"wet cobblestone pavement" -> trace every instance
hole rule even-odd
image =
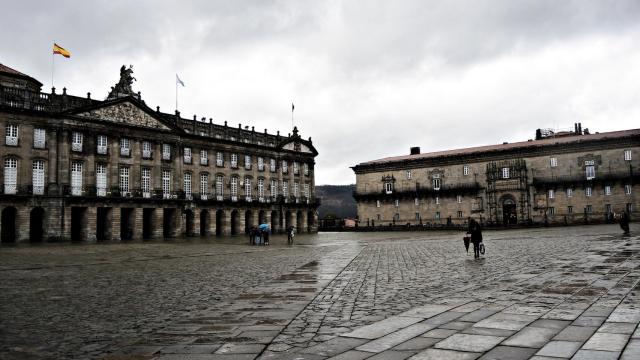
[[[460,232],[323,234],[296,237],[296,246],[288,247],[278,236],[269,247],[248,247],[245,238],[176,242],[0,247],[0,359],[390,359],[609,359],[640,359],[640,247],[639,226],[632,223],[632,235],[624,237],[615,225],[485,232],[486,258],[475,260],[463,250]]]

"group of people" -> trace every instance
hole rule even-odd
[[[269,245],[269,240],[271,233],[271,228],[265,225],[261,225],[259,226],[254,226],[248,229],[248,233],[250,245],[262,245],[266,246]],[[293,226],[286,227],[287,241],[288,244],[293,244],[293,241],[295,230]]]
[[[484,245],[482,241],[482,233],[480,224],[474,219],[470,219],[467,234],[464,238],[464,245],[468,254],[470,242],[473,246],[474,258],[476,259],[480,258],[480,253],[484,254]]]

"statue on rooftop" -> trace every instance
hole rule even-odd
[[[117,84],[113,87],[108,96],[107,99],[111,99],[123,97],[127,96],[131,96],[138,97],[138,94],[134,93],[132,89],[132,83],[137,80],[133,75],[133,67],[131,64],[128,69],[124,64],[120,70],[120,78]]]

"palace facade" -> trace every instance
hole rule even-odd
[[[293,225],[300,232],[317,232],[317,209],[320,200],[315,197],[314,168],[316,151],[310,139],[303,139],[295,127],[289,135],[271,134],[240,125],[236,127],[213,123],[211,119],[183,119],[178,111],[168,114],[148,107],[139,93],[132,92],[132,69],[122,67],[119,81],[105,100],[67,95],[66,91],[41,93],[42,84],[32,77],[0,64],[0,124],[5,130],[4,144],[0,145],[3,185],[0,189],[1,242],[72,240],[76,241],[154,239],[166,237],[244,234],[247,228],[264,223],[270,224],[275,233]]]
[[[419,148],[411,148],[410,155],[386,158],[362,163],[352,167],[356,175],[356,198],[360,226],[415,225],[465,225],[470,217],[486,225],[497,226],[501,225],[566,224],[611,221],[614,213],[629,212],[637,222],[640,187],[640,129],[591,134],[579,124],[575,124],[574,130],[559,133],[537,130],[535,140],[421,154]]]

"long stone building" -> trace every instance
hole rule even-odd
[[[310,139],[303,139],[295,127],[289,135],[271,134],[240,125],[236,127],[213,123],[211,119],[183,119],[178,111],[169,114],[147,107],[140,94],[132,90],[132,68],[121,67],[120,80],[103,100],[68,95],[65,88],[60,94],[53,88],[51,93],[41,92],[42,84],[34,78],[0,64],[0,123],[5,131],[4,144],[0,145],[1,166],[0,225],[2,242],[71,240],[76,241],[147,239],[181,236],[233,235],[242,234],[251,226],[268,222],[276,233],[292,225],[300,232],[317,232],[317,209],[320,201],[315,197],[314,165],[317,152]]]
[[[360,226],[417,225],[465,225],[470,217],[488,225],[566,224],[611,221],[613,214],[628,211],[633,219],[638,220],[638,206],[640,187],[640,129],[600,133],[591,133],[580,124],[575,124],[573,131],[556,132],[538,129],[535,140],[421,154],[419,148],[411,148],[410,155],[391,157],[362,163],[352,167],[356,175],[356,199]]]

